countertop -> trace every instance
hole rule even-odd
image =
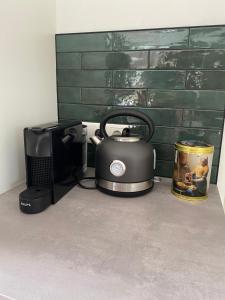
[[[40,214],[28,215],[21,213],[18,207],[18,195],[25,187],[21,186],[0,196],[0,293],[19,300],[53,299],[94,300],[134,300],[199,299],[210,300],[225,299],[225,217],[215,184],[210,187],[209,199],[196,205],[178,200],[170,193],[170,181],[164,179],[159,183],[155,184],[154,190],[146,195],[136,198],[119,198],[106,195],[96,190],[84,190],[77,186],[68,193],[63,199]]]

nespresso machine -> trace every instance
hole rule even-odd
[[[63,123],[59,122],[46,124],[35,127],[25,128],[24,131],[25,158],[26,168],[26,179],[27,189],[20,193],[19,198],[19,203],[21,211],[28,213],[37,213],[42,211],[50,205],[55,203],[82,179],[87,167],[87,154],[86,127],[79,121],[75,121],[68,123]]]

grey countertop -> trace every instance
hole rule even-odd
[[[21,186],[0,196],[0,293],[19,300],[51,299],[100,300],[134,300],[199,299],[210,300],[225,299],[225,217],[218,194],[216,186],[211,186],[208,200],[195,205],[177,200],[170,192],[170,182],[164,180],[160,183],[156,184],[154,190],[145,196],[134,198],[118,198],[106,195],[96,190],[84,190],[77,186],[55,205],[50,207],[45,211],[36,215],[27,215],[20,212],[18,208],[18,194],[25,187]]]

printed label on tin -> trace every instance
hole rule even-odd
[[[178,194],[189,197],[206,197],[208,188],[210,182],[210,178],[212,161],[213,154],[198,154],[188,153],[181,151],[176,150],[175,163],[174,167],[173,180],[173,191]]]

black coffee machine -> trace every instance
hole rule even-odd
[[[67,123],[59,122],[44,124],[36,127],[26,128],[24,130],[25,159],[26,165],[26,179],[27,189],[20,193],[19,198],[20,210],[26,213],[37,213],[42,211],[50,205],[55,203],[76,184],[83,176],[87,167],[87,154],[86,127],[79,121]]]

